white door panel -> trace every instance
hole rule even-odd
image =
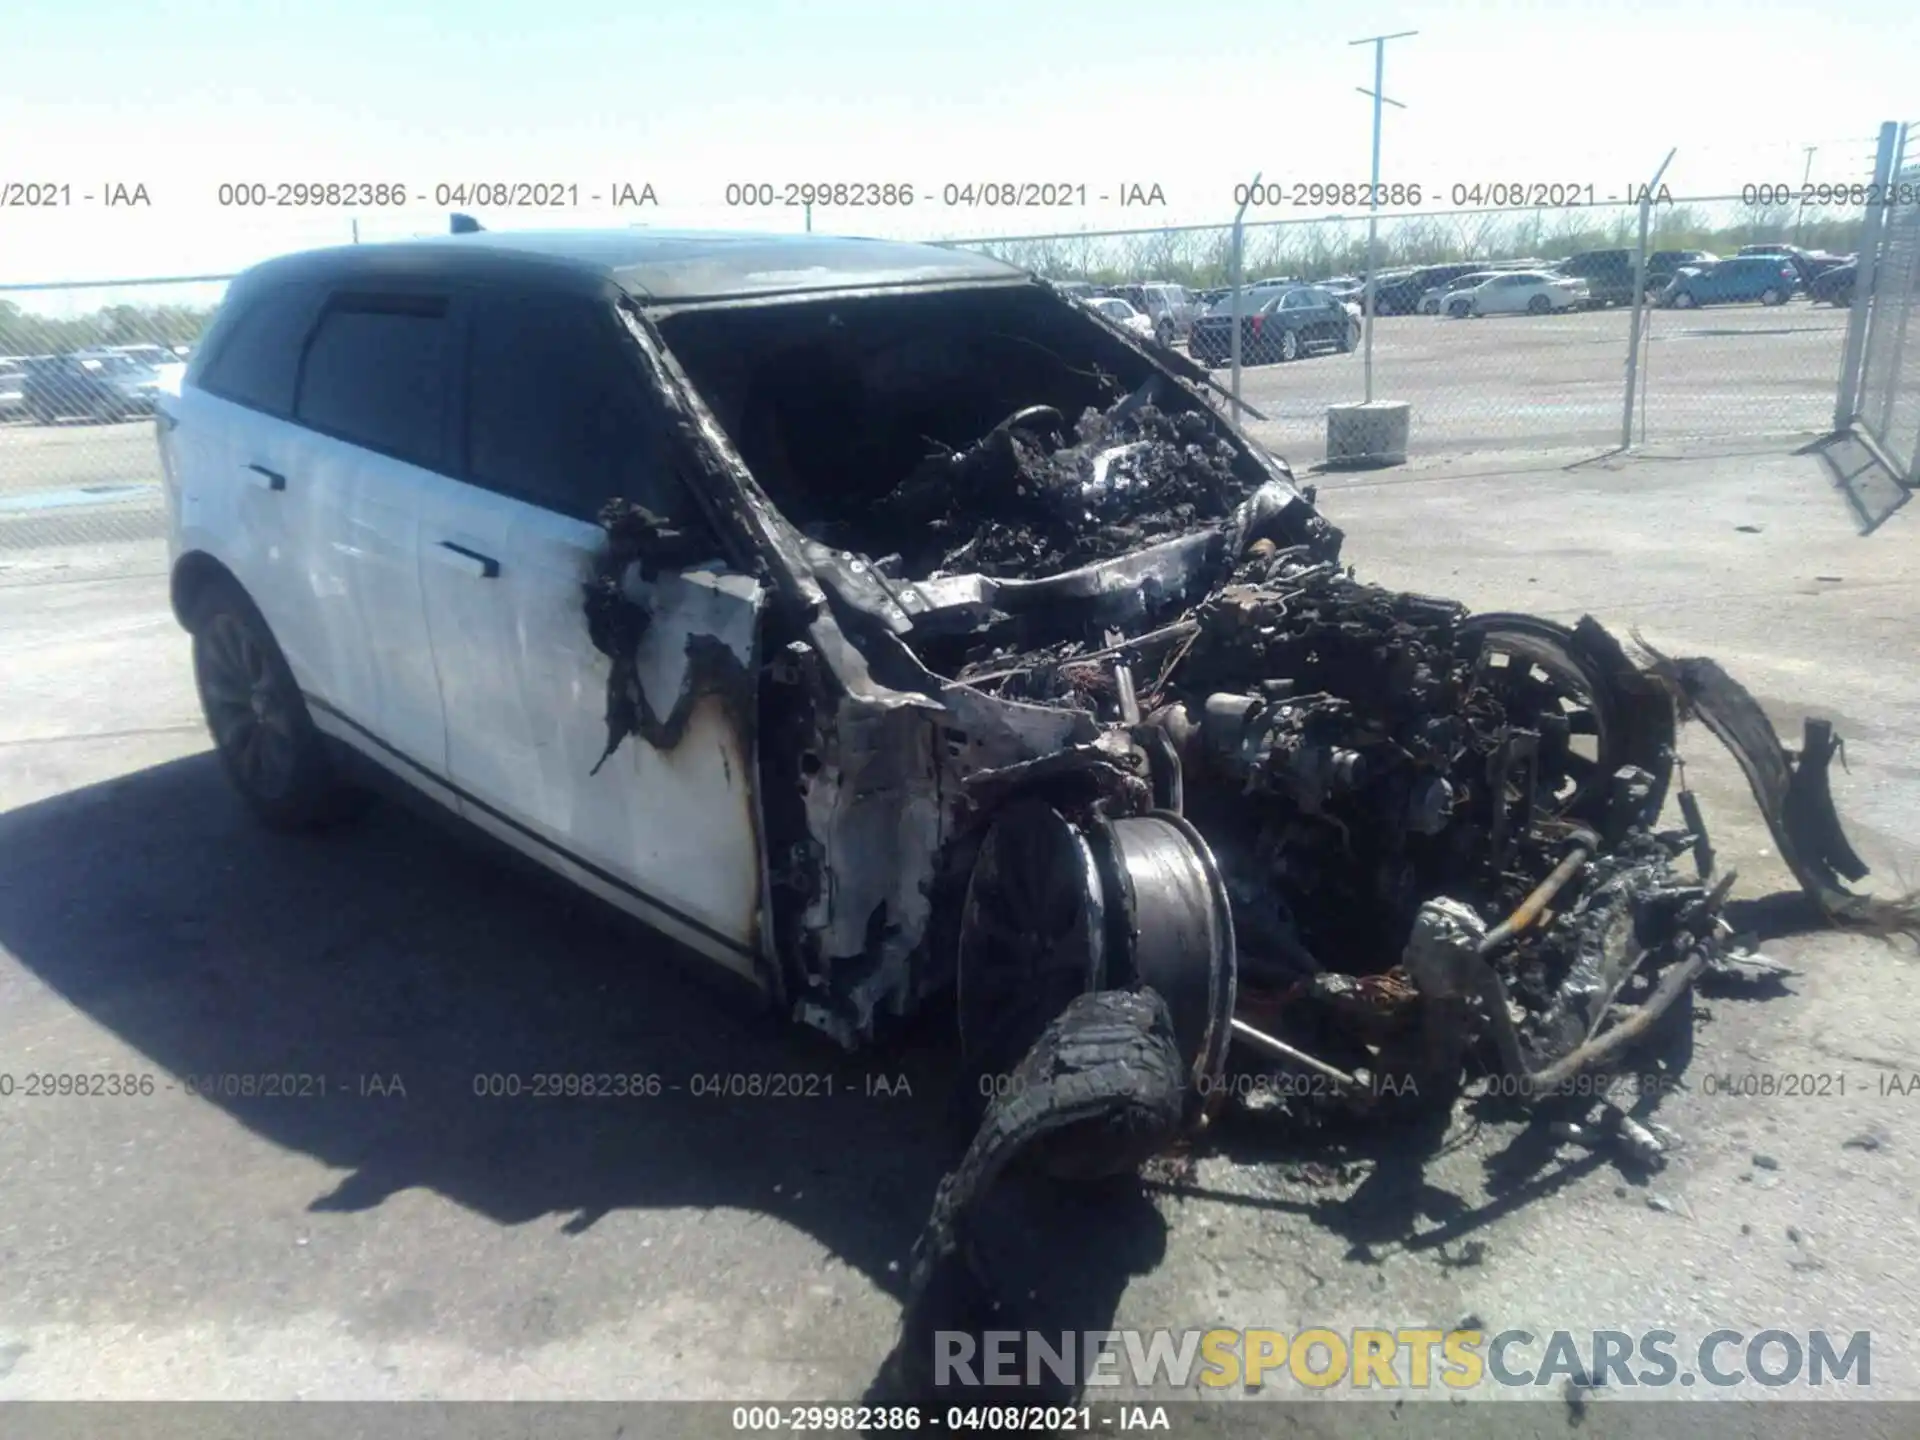
[[[444,478],[404,462],[309,431],[301,431],[290,459],[289,492],[298,484],[321,497],[324,507],[308,524],[303,564],[325,650],[321,666],[330,687],[317,696],[417,765],[440,777],[446,774],[445,728],[422,594],[418,549],[418,511],[424,491]]]
[[[664,577],[646,598],[655,617],[637,657],[649,708],[673,733],[626,740],[605,762],[608,661],[588,639],[583,593],[602,537],[599,527],[474,487],[442,481],[422,512],[421,571],[447,728],[449,775],[473,817],[529,850],[575,878],[599,874],[594,888],[638,910],[755,981],[762,878],[749,726],[731,719],[719,694],[685,700],[690,636],[708,674],[720,644],[742,669],[731,694],[751,707],[761,589],[751,578],[704,571]],[[498,574],[484,579],[437,554],[445,540],[499,561]]]
[[[165,404],[178,422],[166,437],[178,486],[178,523],[189,547],[202,543],[233,574],[263,614],[302,689],[324,694],[331,688],[328,653],[310,587],[306,559],[307,539],[328,501],[310,477],[298,475],[296,453],[302,432],[289,423],[190,386]]]

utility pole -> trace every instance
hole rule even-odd
[[[1367,403],[1373,402],[1373,344],[1374,316],[1377,282],[1377,237],[1383,104],[1391,104],[1403,110],[1405,106],[1384,96],[1384,49],[1386,41],[1417,35],[1418,31],[1406,31],[1355,40],[1352,45],[1372,44],[1375,48],[1374,89],[1356,88],[1373,99],[1372,155],[1367,273],[1363,299],[1365,396]]]
[[[806,202],[804,208],[804,221],[805,231],[811,233],[811,202]]]

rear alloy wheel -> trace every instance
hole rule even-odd
[[[1298,333],[1291,329],[1281,331],[1279,339],[1279,359],[1283,362],[1290,362],[1298,357],[1300,350]]]
[[[1537,294],[1528,301],[1527,308],[1528,313],[1535,315],[1543,315],[1549,313],[1552,307],[1550,298],[1544,294]]]
[[[1776,306],[1785,302],[1786,294],[1777,287],[1769,287],[1760,296],[1761,302],[1768,306]]]
[[[228,777],[252,810],[273,829],[308,829],[344,817],[356,809],[363,795],[339,780],[288,664],[256,607],[234,583],[217,581],[200,598],[191,615],[194,672],[204,715]]]

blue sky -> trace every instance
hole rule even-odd
[[[1279,180],[1366,180],[1372,52],[1345,43],[1368,32],[1419,29],[1388,49],[1387,91],[1410,108],[1388,113],[1383,178],[1440,187],[1479,180],[1560,181],[1617,193],[1679,146],[1669,181],[1679,193],[1723,193],[1755,181],[1799,181],[1812,144],[1815,180],[1863,180],[1877,122],[1919,118],[1920,6],[1864,0],[1824,11],[1767,2],[1283,6],[1231,0],[1191,7],[991,0],[935,6],[780,0],[436,0],[429,4],[240,0],[14,0],[4,25],[0,181],[67,181],[76,196],[111,180],[147,185],[150,210],[0,210],[0,282],[224,271],[286,249],[348,239],[347,213],[225,211],[215,202],[221,181],[393,181],[417,187],[469,179],[652,182],[663,204],[641,217],[659,224],[798,229],[798,213],[728,210],[728,181],[893,180],[929,187],[985,180],[1160,184],[1167,210],[961,211],[922,201],[909,211],[815,214],[815,228],[931,237],[1228,218],[1234,185],[1258,169]],[[367,238],[442,228],[445,214],[429,201],[406,214],[360,214]],[[586,206],[545,216],[474,209],[489,226],[633,220]]]

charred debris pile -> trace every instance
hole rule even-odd
[[[968,571],[998,578],[1042,576],[1121,555],[1225,517],[1257,487],[1209,416],[1197,410],[1170,413],[1151,402],[1152,384],[1103,410],[1089,407],[1071,425],[1057,408],[1041,405],[1019,410],[966,450],[929,456],[877,504],[876,520],[903,539],[899,570],[912,579]]]
[[[1640,1042],[1706,970],[1751,976],[1759,966],[1721,912],[1735,876],[1718,868],[1696,797],[1680,794],[1681,824],[1659,829],[1676,768],[1679,720],[1697,716],[1734,752],[1787,859],[1820,913],[1837,924],[1913,932],[1913,910],[1852,895],[1842,882],[1867,873],[1843,837],[1825,784],[1832,737],[1815,721],[1798,756],[1786,750],[1752,697],[1708,660],[1671,661],[1648,650],[1637,660],[1591,617],[1571,628],[1517,613],[1476,615],[1455,601],[1364,584],[1339,558],[1339,534],[1303,506],[1210,580],[1196,602],[1132,629],[1064,638],[1040,622],[974,650],[954,678],[1011,700],[1094,709],[1101,719],[1164,733],[1179,759],[1182,810],[1211,847],[1229,893],[1238,959],[1239,1064],[1335,1077],[1315,1098],[1368,1109],[1390,1094],[1450,1097],[1471,1073],[1496,1073],[1515,1095],[1544,1096]],[[1135,395],[1104,412],[1087,411],[1068,434],[1054,411],[1023,410],[966,453],[926,463],[887,502],[929,533],[920,565],[1023,576],[1052,574],[1220,520],[1252,493],[1205,414],[1170,414]]]

